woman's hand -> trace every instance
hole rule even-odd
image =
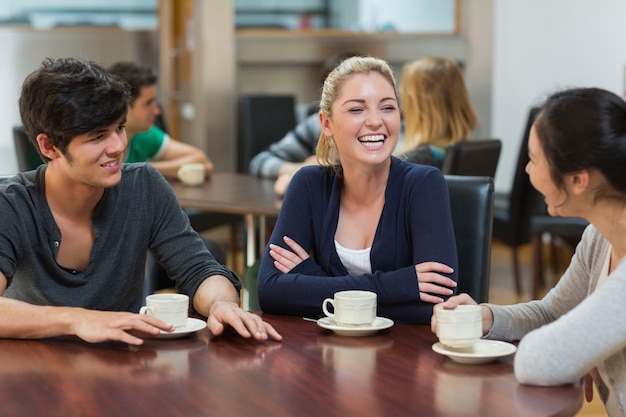
[[[435,303],[440,303],[444,301],[443,298],[437,296],[437,294],[445,296],[451,295],[453,292],[452,288],[456,287],[457,282],[439,273],[452,273],[453,269],[447,265],[436,262],[423,262],[415,266],[418,282],[419,293],[421,301]]]
[[[476,301],[471,298],[468,294],[464,293],[449,298],[449,299],[442,303],[441,304],[441,308],[448,309],[453,309],[460,305],[477,305]],[[486,306],[480,306],[482,313],[482,321],[483,335],[489,332],[489,331],[493,325],[493,314],[491,310]],[[434,312],[431,318],[431,329],[433,333],[436,333],[436,320]]]
[[[311,155],[302,162],[287,162],[283,163],[279,169],[277,178],[274,185],[274,190],[278,197],[283,197],[292,178],[299,169],[305,166],[310,165],[317,165],[317,160],[315,155]]]
[[[281,273],[287,273],[309,257],[308,253],[297,243],[292,239],[284,235],[283,240],[291,250],[283,248],[277,245],[270,244],[270,255],[274,260],[274,265]]]
[[[584,386],[585,398],[587,402],[591,402],[593,399],[593,386],[594,384],[599,387],[604,385],[602,380],[597,369],[598,368],[593,368],[589,373],[585,375],[583,380]]]
[[[284,195],[293,176],[293,174],[286,173],[284,174],[279,174],[274,184],[274,191],[278,197],[282,198]]]

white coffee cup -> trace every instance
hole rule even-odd
[[[205,165],[202,163],[185,163],[178,169],[177,174],[178,179],[186,185],[193,186],[202,184],[205,180]]]
[[[456,348],[465,348],[470,347],[482,337],[482,311],[480,306],[476,305],[460,305],[453,309],[445,309],[440,305],[436,305],[434,309],[436,321],[436,333],[441,343],[449,347]]]
[[[323,301],[322,306],[323,311],[326,316],[333,318],[336,323],[342,325],[367,325],[373,323],[376,318],[377,304],[377,294],[373,292],[360,290],[350,290],[346,291],[335,292],[333,299],[328,298]],[[328,304],[333,305],[334,313],[328,312]]]
[[[186,294],[165,293],[161,294],[153,294],[146,297],[146,306],[141,307],[140,314],[145,314],[153,316],[165,322],[173,325],[177,329],[184,328],[187,323],[189,304],[189,298]]]

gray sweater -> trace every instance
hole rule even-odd
[[[596,291],[596,286],[611,247],[592,225],[587,228],[567,270],[556,286],[541,300],[509,306],[486,304],[493,311],[494,325],[485,338],[505,340],[521,340],[514,362],[516,376],[520,383],[539,385],[558,385],[579,382],[583,376],[594,368],[603,364],[607,370],[608,380],[604,380],[605,388],[598,388],[611,416],[625,415],[626,391],[626,262],[622,262]]]
[[[318,113],[314,113],[302,121],[292,130],[286,133],[283,138],[255,156],[250,162],[249,167],[249,173],[261,177],[274,179],[278,177],[278,173],[281,166],[286,162],[301,163],[310,156],[315,155],[317,145],[321,132],[321,127]]]
[[[106,190],[93,215],[94,240],[89,264],[85,271],[70,270],[57,264],[56,259],[62,237],[46,200],[44,178],[46,165],[40,166],[37,171],[26,172],[0,184],[0,269],[9,282],[4,296],[37,305],[75,306],[96,310],[129,311],[137,312],[142,304],[144,273],[147,249],[151,250],[163,265],[180,290],[192,297],[200,284],[206,277],[216,274],[226,275],[238,289],[241,283],[236,275],[215,261],[200,237],[190,226],[188,217],[182,210],[168,183],[156,169],[144,163],[123,165],[121,183]]]

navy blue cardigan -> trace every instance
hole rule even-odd
[[[433,304],[420,301],[415,265],[427,261],[436,261],[451,266],[456,271],[449,276],[456,281],[457,255],[449,204],[449,197],[444,177],[437,168],[405,162],[392,157],[383,211],[376,231],[370,256],[373,274],[350,275],[340,260],[335,248],[334,239],[339,215],[340,195],[343,181],[332,169],[315,166],[304,167],[294,176],[285,195],[280,214],[269,242],[287,248],[281,237],[290,236],[312,256],[285,275],[274,267],[267,246],[262,260],[258,277],[258,292],[261,309],[268,313],[308,316],[320,316],[322,300],[341,290],[358,289],[374,291],[378,296],[378,315],[402,322],[430,324]]]

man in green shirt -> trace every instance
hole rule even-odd
[[[150,68],[142,67],[130,62],[119,62],[108,68],[108,72],[114,77],[125,82],[130,86],[131,98],[127,118],[126,129],[130,142],[125,162],[148,162],[156,168],[168,179],[176,179],[178,170],[183,163],[204,163],[207,177],[211,175],[213,168],[213,164],[202,150],[188,144],[173,139],[163,130],[155,125],[156,118],[161,114],[157,101],[157,77]]]

